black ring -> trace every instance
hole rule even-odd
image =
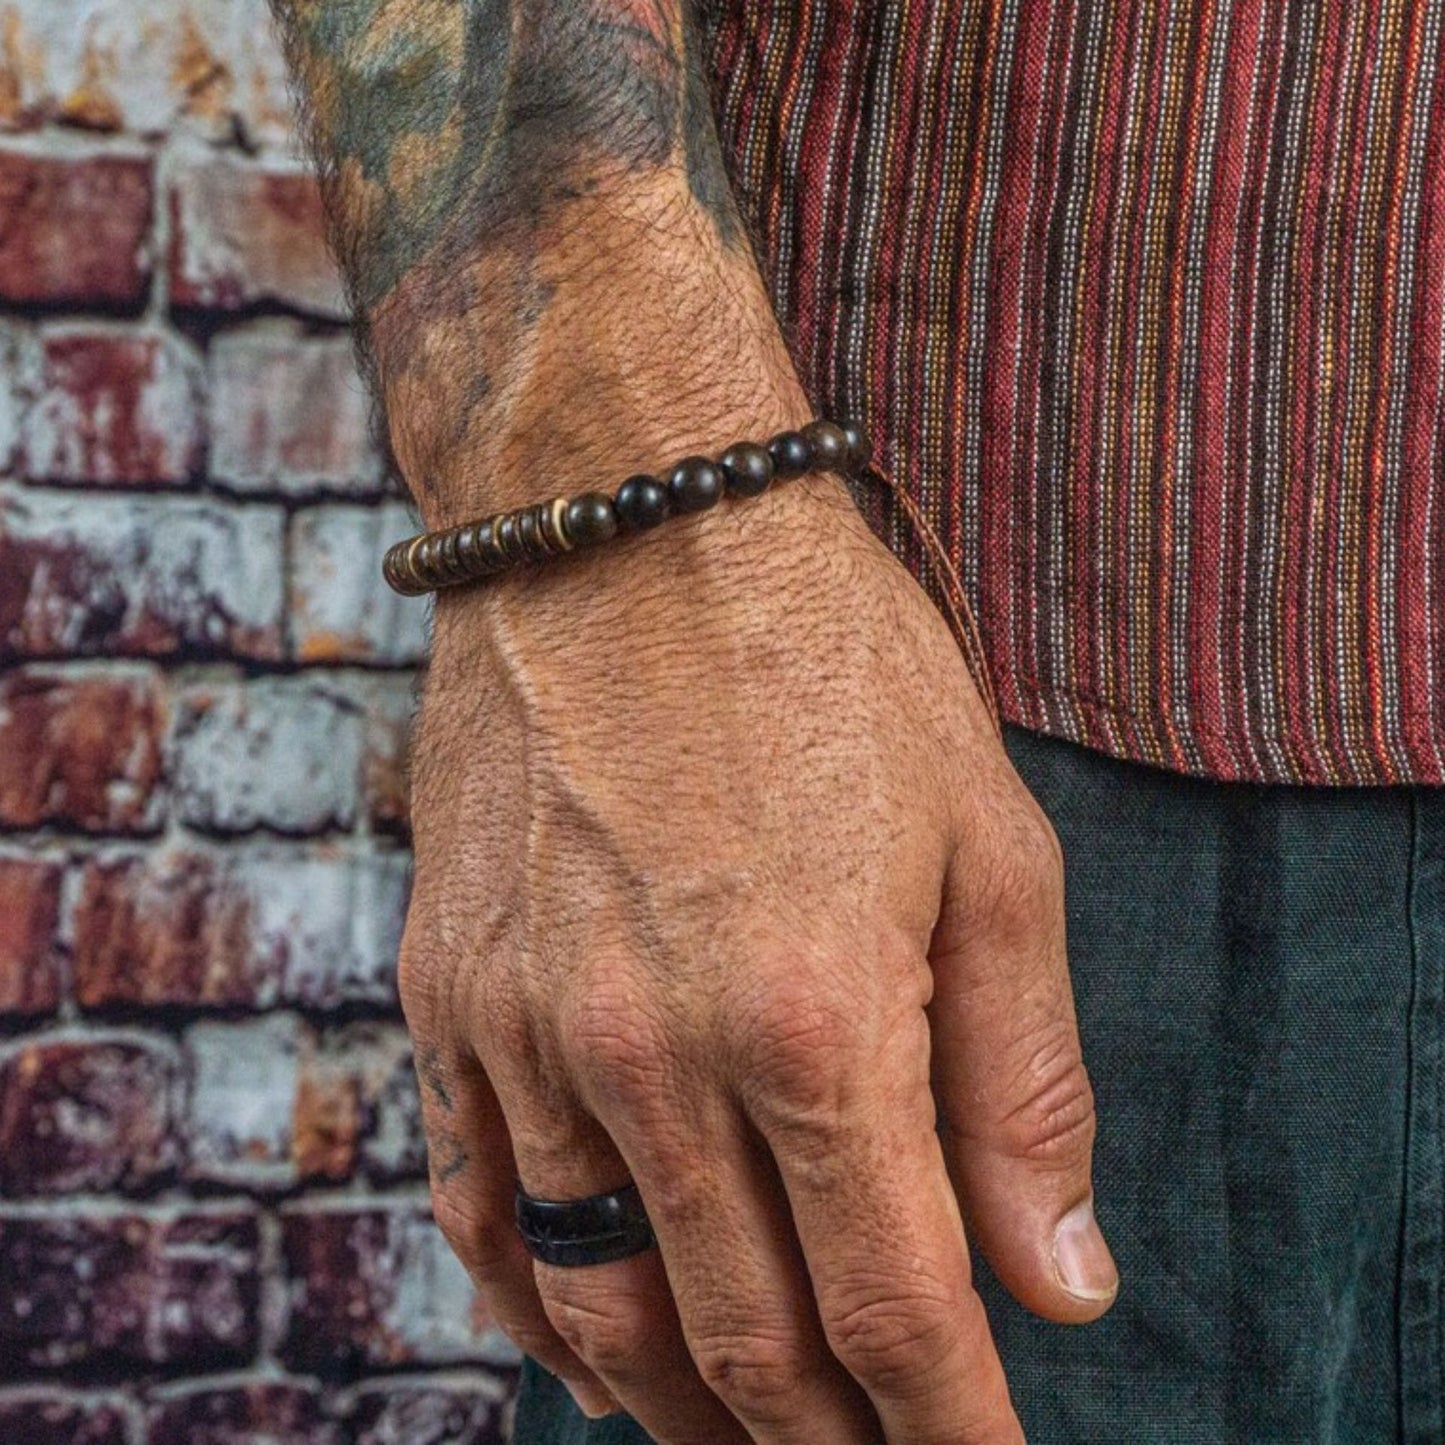
[[[517,1228],[530,1254],[541,1262],[562,1267],[582,1267],[614,1262],[638,1255],[654,1247],[656,1240],[640,1195],[634,1183],[615,1191],[573,1201],[548,1201],[531,1197],[519,1183],[516,1191],[515,1214]]]

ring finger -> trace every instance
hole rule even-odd
[[[579,1267],[534,1262],[537,1286],[550,1321],[559,1334],[601,1379],[618,1401],[663,1445],[743,1445],[750,1438],[698,1374],[684,1338],[660,1253],[654,1248],[626,1259]],[[582,1200],[619,1189],[630,1181],[630,1171],[604,1129],[578,1106],[555,1106],[535,1118],[524,1108],[512,1124],[519,1180],[532,1198],[561,1202]]]

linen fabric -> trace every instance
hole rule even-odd
[[[1445,782],[1445,7],[1405,0],[714,0],[710,63],[724,149],[798,367],[821,413],[863,420],[889,468],[940,533],[966,581],[1007,719],[1115,754],[1217,779],[1348,784]],[[925,582],[928,563],[896,512],[878,519]]]

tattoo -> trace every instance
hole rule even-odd
[[[434,274],[481,248],[547,228],[562,207],[612,175],[681,162],[692,194],[729,247],[743,238],[713,124],[702,60],[702,23],[691,0],[272,0],[298,84],[329,203],[337,247],[360,317],[367,318],[422,263]]]
[[[442,1110],[449,1114],[455,1111],[455,1102],[443,1075],[440,1052],[434,1045],[424,1050],[416,1061],[416,1072],[423,1086]]]
[[[433,1138],[431,1143],[435,1152],[432,1171],[436,1184],[443,1185],[450,1183],[466,1171],[470,1164],[470,1156],[455,1134],[443,1133]]]
[[[470,1166],[470,1156],[461,1139],[450,1127],[434,1123],[428,1131],[428,1151],[435,1183],[447,1184],[462,1174]],[[441,1064],[440,1049],[430,1045],[416,1057],[415,1067],[419,1082],[443,1114],[452,1115],[455,1111],[455,1100],[447,1084]]]

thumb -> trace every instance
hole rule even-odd
[[[1065,954],[1062,860],[1053,830],[1026,792],[1021,803],[1009,802],[1007,815],[976,831],[953,858],[931,952],[936,989],[929,1009],[933,1040],[933,1083],[942,1118],[945,1155],[971,1233],[1002,1283],[1025,1306],[1045,1318],[1067,1323],[1092,1320],[1107,1311],[1118,1290],[1118,1272],[1094,1215],[1091,1164],[1095,1119],[1092,1093],[1081,1051]]]

